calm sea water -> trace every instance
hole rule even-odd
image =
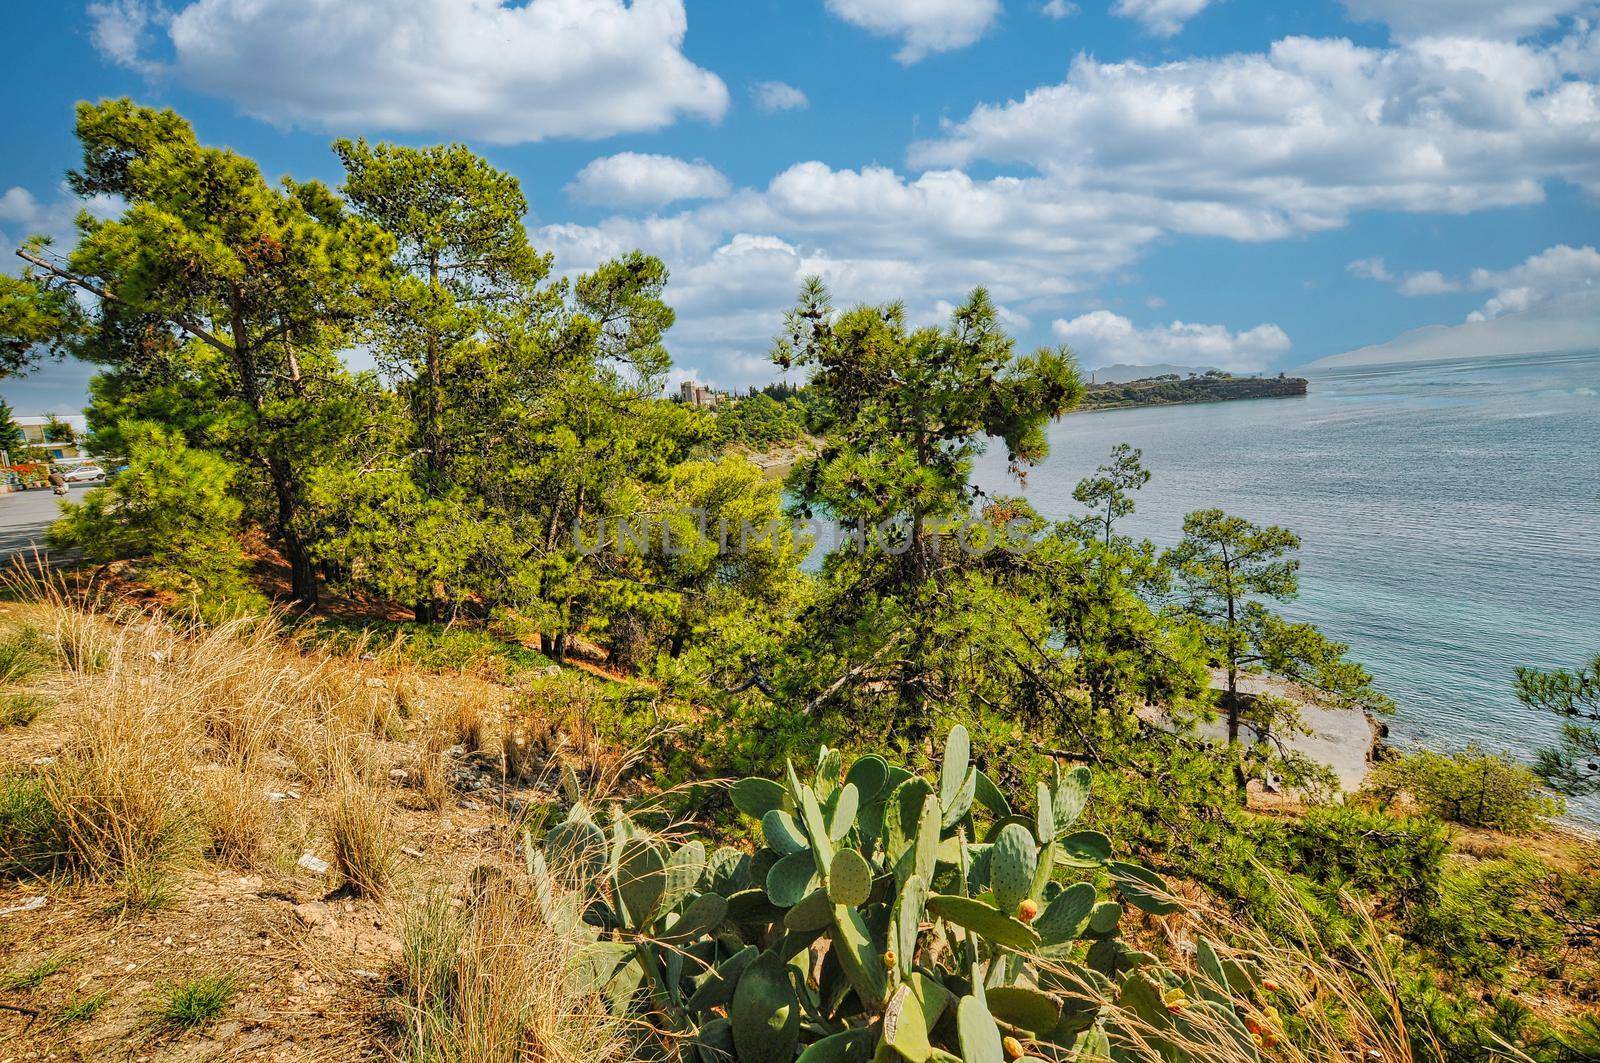
[[[1301,595],[1283,611],[1347,643],[1400,709],[1390,725],[1395,738],[1453,750],[1470,742],[1525,757],[1557,732],[1556,720],[1522,710],[1510,691],[1515,666],[1577,666],[1600,649],[1600,355],[1596,354],[1347,370],[1315,376],[1308,397],[1102,412],[1068,417],[1051,429],[1051,458],[1030,473],[1024,494],[1048,517],[1077,512],[1071,489],[1123,441],[1140,448],[1153,474],[1124,530],[1166,546],[1178,540],[1184,513],[1209,506],[1292,529],[1303,538]],[[999,451],[981,458],[975,479],[990,492],[1018,493]],[[1599,802],[1572,809],[1582,819],[1600,823]]]

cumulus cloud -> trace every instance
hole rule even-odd
[[[1171,37],[1180,32],[1186,22],[1210,5],[1214,0],[1118,0],[1111,9],[1113,15],[1138,21],[1146,31],[1158,36]]]
[[[25,265],[13,254],[23,240],[35,235],[47,236],[63,251],[70,247],[76,235],[75,221],[80,211],[86,211],[98,218],[111,218],[121,211],[122,202],[115,197],[101,193],[86,200],[78,198],[63,182],[49,198],[41,198],[22,186],[13,186],[0,195],[0,272],[18,273]]]
[[[1474,269],[1466,284],[1473,290],[1495,292],[1482,307],[1469,315],[1468,321],[1482,321],[1559,302],[1582,299],[1590,306],[1600,301],[1600,254],[1593,245],[1576,248],[1566,245],[1558,245],[1530,257],[1521,264],[1506,270]]]
[[[1398,291],[1407,297],[1447,294],[1460,291],[1460,285],[1450,280],[1438,271],[1431,270],[1409,274],[1399,284]]]
[[[806,108],[809,104],[807,96],[800,89],[781,81],[762,81],[751,86],[751,95],[757,107],[764,112],[772,113]]]
[[[1384,282],[1388,282],[1394,279],[1388,270],[1384,258],[1379,256],[1355,260],[1347,264],[1346,269],[1352,275],[1358,278]]]
[[[921,0],[913,4],[900,0],[826,0],[827,9],[835,16],[879,36],[898,38],[902,45],[894,57],[903,64],[910,65],[932,54],[966,47],[979,39],[997,19],[1001,9],[1000,0]]]
[[[718,381],[740,384],[771,378],[765,354],[805,276],[818,273],[832,285],[841,304],[905,299],[912,319],[927,323],[941,318],[941,305],[959,301],[975,286],[986,285],[1014,324],[1132,263],[1141,248],[1161,235],[1162,204],[1117,196],[1065,194],[1038,179],[998,178],[979,180],[959,171],[934,171],[910,179],[887,168],[837,169],[811,161],[780,172],[765,188],[741,190],[726,198],[659,216],[613,215],[593,225],[549,224],[532,231],[536,243],[555,252],[560,269],[575,273],[638,246],[662,256],[673,273],[667,296],[680,313],[672,338],[675,357],[712,368]]]
[[[1147,194],[1184,209],[1183,231],[1262,239],[1337,227],[1355,210],[1463,211],[1540,202],[1546,179],[1564,179],[1600,196],[1600,86],[1582,76],[1591,66],[1600,73],[1600,34],[1588,28],[1550,46],[1460,39],[1431,39],[1386,49],[1358,47],[1349,41],[1287,37],[1265,52],[1150,65],[1077,57],[1063,83],[1033,89],[1020,101],[980,106],[937,138],[912,145],[911,160],[921,166],[965,166],[979,161],[1026,166],[1060,185]]]
[[[1048,0],[1040,5],[1040,12],[1047,17],[1059,20],[1068,18],[1079,13],[1079,6],[1069,0]]]
[[[1260,371],[1291,350],[1291,340],[1276,324],[1262,324],[1242,332],[1232,332],[1225,325],[1188,323],[1181,321],[1141,329],[1126,317],[1101,309],[1068,320],[1058,319],[1051,324],[1054,337],[1066,343],[1090,363],[1147,364],[1165,363],[1210,365],[1233,371]]]
[[[1517,265],[1503,270],[1476,268],[1463,278],[1452,278],[1435,269],[1396,276],[1384,268],[1383,259],[1364,259],[1348,264],[1352,274],[1395,285],[1404,296],[1428,296],[1472,291],[1493,293],[1480,308],[1468,315],[1468,322],[1485,321],[1508,314],[1516,314],[1577,297],[1600,301],[1600,254],[1592,245],[1577,248],[1560,244],[1533,255]]]
[[[728,107],[728,91],[719,77],[693,64],[681,51],[688,21],[682,0],[344,0],[335,4],[320,0],[186,0],[156,21],[142,0],[112,0],[90,7],[92,41],[114,62],[234,101],[248,114],[280,124],[334,130],[423,132],[511,143],[558,137],[590,138],[663,128],[684,116],[717,120]]]
[[[1514,39],[1557,24],[1563,17],[1594,10],[1594,0],[1342,0],[1352,18],[1386,23],[1396,37],[1457,36],[1464,35]]]
[[[624,208],[652,208],[683,200],[720,198],[730,193],[729,181],[714,167],[702,161],[690,162],[666,155],[625,152],[595,159],[583,168],[565,190],[571,197],[587,203]]]
[[[682,360],[711,369],[718,382],[756,382],[771,375],[763,355],[802,277],[820,272],[844,302],[904,298],[916,319],[929,321],[979,283],[987,286],[1014,321],[1051,321],[1063,306],[1132,266],[1153,242],[1176,233],[1265,241],[1336,227],[1362,210],[1461,211],[1540,200],[1545,182],[1562,178],[1600,194],[1600,89],[1600,36],[1585,29],[1545,43],[1428,40],[1370,49],[1343,42],[1290,38],[1263,52],[1152,65],[1076,59],[1064,83],[1037,88],[1018,102],[981,107],[912,150],[913,173],[798,162],[759,187],[647,217],[618,214],[591,225],[545,225],[534,234],[566,270],[578,270],[637,246],[661,255],[674,273],[668,296],[681,311],[673,349]],[[1163,360],[1255,369],[1283,355],[1288,341],[1274,325],[1234,333],[1228,327],[1185,323],[1144,328],[1128,323],[1121,336]],[[1384,263],[1370,259],[1365,276],[1401,284]],[[1093,318],[1105,344],[1118,336],[1117,322]]]

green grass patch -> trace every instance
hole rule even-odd
[[[70,957],[65,954],[58,953],[47,956],[28,967],[0,975],[0,991],[17,992],[31,992],[39,988],[46,979],[66,968],[70,962]]]
[[[153,1011],[157,1024],[176,1028],[192,1029],[213,1021],[221,1015],[238,992],[238,980],[233,974],[209,974],[157,985]]]
[[[38,694],[22,691],[0,691],[0,728],[27,726],[36,720],[50,703],[48,699]]]
[[[62,851],[60,819],[39,780],[28,774],[0,774],[0,877],[20,877],[46,873],[56,864]]]
[[[58,1009],[53,1017],[58,1024],[66,1025],[86,1022],[95,1017],[111,997],[111,990],[102,990],[95,993],[78,998]]]
[[[349,652],[364,641],[368,647],[385,647],[397,642],[400,655],[421,669],[437,672],[459,671],[483,674],[490,678],[509,679],[523,673],[548,666],[553,662],[543,654],[481,627],[458,624],[422,624],[407,622],[382,621],[359,624],[329,619],[319,619],[313,638],[335,650]]]
[[[24,625],[0,634],[0,684],[11,685],[25,683],[43,673],[56,659],[56,649],[45,632],[31,625]]]

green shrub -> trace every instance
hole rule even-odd
[[[1535,974],[1536,961],[1555,962],[1555,952],[1564,942],[1563,928],[1551,913],[1561,909],[1552,902],[1562,876],[1534,856],[1514,851],[1507,857],[1451,870],[1443,877],[1436,903],[1413,910],[1407,922],[1407,934],[1434,953],[1439,964],[1456,973],[1480,979],[1497,978],[1516,962],[1524,974]]]
[[[1563,802],[1544,793],[1540,779],[1529,769],[1501,755],[1487,753],[1473,745],[1451,756],[1424,749],[1382,762],[1373,770],[1367,789],[1386,801],[1403,791],[1410,794],[1429,814],[1462,825],[1520,833],[1535,829],[1564,810]]]
[[[1398,817],[1385,812],[1344,805],[1313,809],[1288,831],[1286,867],[1322,883],[1340,889],[1352,888],[1377,895],[1401,908],[1430,903],[1437,895],[1451,841],[1448,829],[1432,819]]]
[[[216,610],[223,600],[245,608],[261,604],[260,596],[246,583],[246,560],[236,532],[244,506],[232,493],[234,469],[225,459],[209,451],[190,448],[180,432],[147,422],[122,422],[117,428],[128,449],[128,467],[106,486],[90,491],[81,503],[63,503],[63,515],[47,532],[52,548],[79,550],[91,562],[135,560],[152,585],[194,597],[203,612]]]

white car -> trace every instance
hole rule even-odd
[[[106,473],[103,468],[95,465],[81,465],[63,473],[63,477],[69,484],[102,481],[106,479]]]

